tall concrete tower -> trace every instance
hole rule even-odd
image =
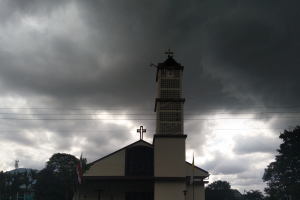
[[[185,143],[186,136],[183,132],[183,106],[185,99],[182,98],[182,75],[184,67],[173,59],[173,52],[169,51],[165,53],[168,54],[168,58],[163,63],[159,63],[157,66],[156,82],[158,82],[158,96],[155,102],[156,122],[156,133],[154,136],[154,176],[155,180],[154,189],[154,200],[164,200],[168,199],[177,200],[175,199],[182,200],[182,192],[186,187]]]

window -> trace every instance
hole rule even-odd
[[[153,153],[153,148],[145,146],[133,146],[133,147],[126,149],[125,171],[126,176],[153,176],[154,172],[154,167],[153,169],[154,164],[153,157],[154,151]]]

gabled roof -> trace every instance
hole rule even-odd
[[[196,166],[195,164],[194,167],[194,177],[203,179],[204,178],[210,177],[208,176],[210,175],[209,172],[206,171],[201,168]],[[186,161],[187,169],[187,176],[190,176],[191,174],[192,168],[192,164]]]
[[[90,163],[91,164],[93,164],[97,162],[113,155],[125,149],[129,148],[133,146],[142,144],[146,146],[148,146],[152,148],[153,148],[153,145],[143,140],[139,140],[122,148],[116,151],[101,158]]]
[[[131,152],[135,152],[139,153],[140,152],[133,148],[137,147],[140,151],[141,146],[153,152],[153,145],[150,144],[142,140],[138,140],[140,141],[135,142],[116,151],[93,162],[91,163],[92,165],[89,170],[84,173],[83,176],[87,178],[96,177],[128,177],[126,164],[127,156],[129,156],[129,151],[126,151],[130,149]],[[144,151],[141,152],[145,153]]]
[[[143,140],[139,140],[118,150],[91,163],[92,164],[94,164],[92,166],[84,175],[85,178],[93,178],[97,177],[98,178],[100,177],[105,178],[109,177],[126,178],[133,178],[130,176],[126,175],[126,158],[127,152],[126,154],[127,149],[131,149],[133,147],[139,147],[144,146],[148,148],[154,149],[153,145]],[[201,167],[194,166],[194,177],[202,180],[208,177],[209,177],[209,173],[206,171],[200,168]],[[186,162],[185,171],[186,169],[186,177],[190,177],[191,176],[192,168],[192,164],[188,162]],[[153,179],[153,176],[149,176],[152,177]]]
[[[179,69],[183,70],[184,68],[184,66],[183,66],[179,63],[177,61],[176,62],[174,58],[170,56],[171,57],[169,57],[162,63],[158,63],[157,67],[156,82],[158,79],[158,73],[159,69]]]
[[[176,60],[172,57],[168,57],[163,63],[159,63],[158,66],[159,67],[166,67],[171,66],[176,68],[177,67],[184,67],[182,66],[181,65],[181,64],[175,61]]]

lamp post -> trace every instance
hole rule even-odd
[[[100,200],[100,198],[101,192],[105,191],[100,188],[97,190],[95,191],[98,192],[98,200]]]
[[[186,200],[186,198],[187,190],[185,190],[183,191],[184,195],[184,200]]]
[[[86,200],[87,194],[88,193],[84,193],[83,195],[85,200]]]

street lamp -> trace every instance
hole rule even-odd
[[[88,193],[84,193],[83,195],[85,200],[86,200],[87,194]]]
[[[187,190],[185,190],[183,191],[184,195],[184,199],[186,200],[186,198]]]
[[[96,190],[98,193],[98,200],[100,200],[101,191],[102,192],[104,192],[104,189],[103,191],[100,187],[98,190]]]

